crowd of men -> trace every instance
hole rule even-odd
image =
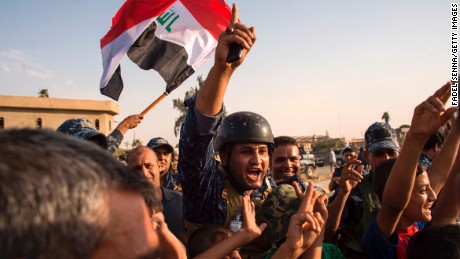
[[[403,145],[399,145],[394,130],[386,123],[373,123],[365,132],[365,149],[361,161],[354,147],[343,148],[344,165],[333,173],[330,184],[331,198],[312,183],[300,181],[300,150],[294,138],[287,136],[274,137],[269,123],[262,115],[247,111],[232,113],[224,118],[222,112],[224,97],[231,76],[243,62],[256,41],[255,29],[239,23],[235,14],[229,29],[221,34],[215,53],[215,61],[200,91],[186,102],[188,110],[180,135],[177,169],[170,165],[176,150],[162,137],[152,138],[147,145],[132,149],[124,165],[111,155],[121,142],[126,131],[137,126],[144,118],[140,115],[129,116],[108,136],[101,134],[85,118],[65,121],[57,131],[22,129],[5,130],[0,133],[0,258],[292,258],[460,258],[460,226],[455,224],[460,212],[460,125],[454,118],[457,107],[444,107],[450,96],[450,81],[414,108],[411,126]],[[233,43],[243,47],[241,58],[231,64],[225,60]]]

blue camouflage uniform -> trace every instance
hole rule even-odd
[[[117,129],[114,130],[114,131],[110,133],[107,137],[108,150],[110,153],[114,153],[116,151],[123,140],[124,137],[122,133]]]
[[[419,159],[419,164],[420,164],[426,167],[426,169],[430,168],[432,161],[426,154],[422,153]]]
[[[363,171],[364,178],[358,183],[356,187],[351,190],[341,215],[341,219],[340,226],[336,234],[336,241],[337,245],[344,254],[346,258],[366,258],[360,245],[362,237],[367,229],[372,220],[376,218],[377,214],[381,207],[381,203],[372,186],[372,179],[373,173],[365,171]],[[375,122],[365,132],[366,149],[372,153],[384,148],[399,151],[399,146],[396,134],[394,130],[391,126],[385,123]],[[339,194],[340,184],[336,189],[333,196],[328,200],[331,204]]]
[[[222,120],[222,112],[215,116],[207,116],[202,114],[194,108],[194,99],[189,99],[186,103],[189,109],[181,129],[179,144],[180,154],[178,168],[179,175],[182,180],[184,209],[184,218],[188,221],[201,224],[216,224],[223,225],[226,218],[226,202],[221,197],[224,186],[224,178],[219,172],[218,163],[215,159],[215,155],[212,140],[218,127]]]
[[[208,116],[201,113],[194,107],[194,99],[188,99],[186,104],[189,108],[181,129],[179,145],[180,153],[178,168],[179,176],[181,180],[183,195],[185,226],[185,232],[191,233],[201,225],[208,224],[227,225],[238,206],[242,205],[240,196],[244,195],[243,191],[237,189],[231,185],[227,179],[225,170],[219,164],[215,158],[215,154],[213,146],[213,139],[217,129],[222,121],[222,112],[214,116]],[[254,191],[251,196],[257,207],[257,202],[262,202],[266,196],[266,191],[270,189],[265,180],[262,188]]]
[[[123,140],[123,136],[121,132],[117,129],[110,133],[107,137],[103,134],[99,132],[89,120],[82,118],[76,118],[67,120],[58,127],[56,131],[71,135],[79,139],[83,139],[98,138],[100,143],[103,148],[108,150],[110,153],[114,153]]]

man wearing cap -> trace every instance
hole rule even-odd
[[[332,191],[336,189],[340,181],[340,178],[343,167],[343,165],[338,168],[335,169],[330,182],[329,185],[329,190]],[[345,163],[351,160],[357,159],[357,155],[354,148],[351,146],[346,146],[341,152],[341,154]]]
[[[179,145],[179,162],[178,169],[181,180],[183,191],[185,226],[185,232],[189,234],[204,224],[214,224],[228,226],[238,212],[242,212],[242,196],[256,194],[256,203],[262,202],[266,196],[266,192],[253,191],[263,187],[265,176],[269,166],[269,159],[273,144],[273,135],[268,121],[260,115],[252,112],[237,112],[222,118],[222,112],[223,100],[227,86],[232,74],[243,61],[255,40],[254,28],[250,28],[237,22],[237,18],[233,17],[234,24],[230,33],[225,32],[220,35],[218,44],[215,52],[215,61],[203,85],[195,97],[186,101],[188,112],[181,129]],[[226,59],[228,55],[230,47],[235,42],[243,47],[241,59],[229,64]],[[217,162],[215,153],[218,152],[221,162]]]
[[[359,161],[355,160],[348,161],[345,165],[341,175],[341,181],[330,201],[328,208],[329,216],[326,226],[326,230],[325,239],[332,239],[334,235],[337,240],[337,245],[343,252],[346,258],[363,258],[364,254],[360,246],[361,239],[371,220],[375,218],[381,206],[380,201],[374,191],[372,185],[372,181],[373,171],[379,163],[389,159],[398,157],[400,148],[397,139],[395,131],[386,123],[375,122],[365,132],[366,149],[363,154],[370,166],[370,172],[365,172],[361,166],[354,170],[352,165],[359,164]]]
[[[151,148],[155,152],[158,159],[158,164],[160,168],[160,185],[166,189],[171,190],[181,190],[178,182],[177,175],[172,172],[171,167],[171,160],[174,149],[165,139],[160,137],[155,137],[157,138],[153,138],[148,142],[147,147]]]
[[[93,142],[98,145],[104,149],[106,149],[111,153],[115,152],[122,141],[125,133],[130,129],[137,127],[143,118],[143,115],[131,115],[127,117],[107,136],[99,132],[89,120],[82,118],[69,119],[64,122],[58,127],[56,131],[71,135],[79,139],[84,139]]]
[[[56,131],[64,133],[75,137],[81,139],[87,140],[94,143],[104,149],[107,149],[108,147],[107,139],[105,135],[99,132],[89,120],[82,118],[75,119],[69,119],[64,122],[58,127]]]

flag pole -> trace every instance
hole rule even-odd
[[[142,116],[146,116],[144,115],[148,112],[155,106],[165,97],[169,94],[166,92],[165,92],[152,103],[143,111],[141,113]]]

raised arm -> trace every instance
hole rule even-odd
[[[460,136],[459,131],[460,125],[454,122],[450,131],[449,135],[447,136],[446,140],[439,153],[436,157],[431,166],[427,171],[431,186],[434,192],[438,195],[444,185],[445,184],[455,160],[456,156],[452,155],[458,152],[460,144]]]
[[[322,258],[322,247],[324,238],[325,230],[324,224],[319,235],[315,240],[314,242],[301,257],[303,259],[307,259]],[[328,215],[328,211],[326,207],[326,206],[328,199],[326,194],[324,194],[322,195],[316,199],[315,204],[313,209],[315,213],[316,212],[320,213],[323,220],[327,222]]]
[[[162,213],[158,213],[154,215],[153,214],[152,219],[154,223],[154,231],[156,231],[158,235],[161,247],[160,255],[159,258],[170,258],[185,259],[187,258],[186,254],[186,250],[184,246],[172,233],[169,229],[164,221],[164,216]]]
[[[137,127],[142,120],[143,116],[139,114],[135,114],[137,115],[131,115],[127,117],[121,122],[118,125],[107,137],[108,145],[108,150],[112,153],[113,153],[117,150],[123,139],[126,132],[130,129]]]
[[[127,131],[128,129],[132,129],[137,127],[141,122],[143,118],[143,115],[137,114],[133,115],[131,115],[127,117],[121,122],[120,122],[116,128],[118,130],[124,135]]]
[[[315,212],[313,207],[317,198],[320,197],[320,193],[314,190],[314,186],[312,182],[308,182],[308,187],[305,193],[302,193],[299,186],[296,182],[292,182],[298,196],[301,201],[298,211],[291,217],[285,242],[281,245],[272,257],[273,259],[284,258],[298,258],[313,245],[321,232],[321,230],[324,225],[324,221],[320,212]]]
[[[386,183],[382,201],[382,207],[377,216],[377,222],[378,226],[384,235],[388,238],[395,230],[403,212],[409,201],[414,185],[418,160],[423,148],[424,144],[430,135],[436,132],[451,116],[455,112],[456,108],[450,108],[446,110],[444,106],[450,96],[451,83],[448,82],[425,101],[415,108],[410,129],[406,136],[405,142]]]
[[[202,114],[213,116],[219,113],[222,107],[224,97],[228,83],[233,73],[243,62],[247,54],[256,40],[255,32],[253,27],[249,28],[245,25],[238,22],[238,12],[236,4],[234,4],[232,10],[232,15],[231,22],[228,29],[220,35],[218,44],[215,53],[215,62],[208,75],[196,98],[196,107]],[[228,55],[231,43],[237,43],[243,47],[242,57],[238,60],[232,63],[227,63],[226,59]]]
[[[437,201],[437,203],[434,209],[433,216],[432,225],[456,224],[456,220],[460,215],[460,153],[454,153],[450,154],[455,158],[455,162],[448,177],[447,181]],[[457,126],[457,130],[456,134],[460,134]],[[453,134],[452,130],[450,134]]]
[[[353,167],[361,163],[359,160],[351,160],[346,163],[343,168],[342,172],[337,196],[332,203],[328,205],[328,212],[329,216],[325,228],[325,241],[331,241],[335,234],[340,224],[341,216],[347,200],[352,189],[356,187],[357,185],[363,178],[361,174],[364,167],[360,165],[357,170],[353,170]]]

